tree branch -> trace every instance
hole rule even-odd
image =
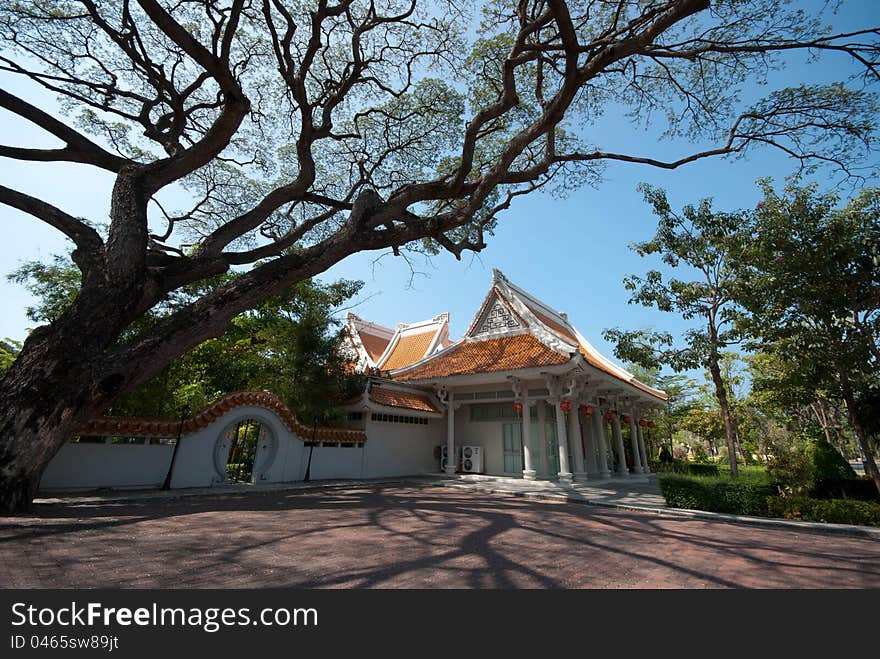
[[[93,165],[112,172],[117,172],[130,161],[110,153],[69,126],[46,113],[35,106],[0,88],[0,107],[16,114],[42,128],[63,141],[67,145],[61,149],[27,149],[0,145],[0,156],[23,160],[42,161],[67,161]]]

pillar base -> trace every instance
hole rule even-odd
[[[456,470],[455,466],[447,466],[445,470],[446,475],[450,476],[454,476],[456,474]]]
[[[571,484],[573,481],[573,474],[568,472],[558,472],[558,478],[559,482],[563,484]]]
[[[619,477],[623,477],[624,478],[629,477],[629,472],[627,468],[622,469],[624,470],[619,470],[615,472],[615,475]]]
[[[528,480],[536,480],[537,472],[533,470],[524,470],[523,473],[523,479]]]
[[[584,482],[588,481],[589,477],[586,472],[574,472],[573,477],[574,482]]]
[[[636,475],[640,475],[643,473],[643,469],[639,466],[637,466],[633,468],[632,473]]]
[[[612,474],[610,471],[604,471],[599,474],[599,476],[603,479],[611,478]]]

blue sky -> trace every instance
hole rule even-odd
[[[718,209],[752,208],[760,197],[755,181],[759,176],[772,176],[780,185],[796,165],[780,153],[757,149],[745,160],[706,159],[671,172],[627,163],[611,163],[599,188],[582,188],[562,200],[538,193],[522,200],[504,215],[487,249],[477,256],[465,255],[460,263],[446,253],[426,261],[414,258],[415,277],[404,260],[387,254],[376,264],[377,253],[362,253],[346,259],[323,275],[324,280],[341,277],[364,280],[366,285],[354,312],[367,319],[387,326],[419,320],[450,311],[452,336],[457,339],[467,326],[491,283],[491,268],[501,269],[511,280],[551,306],[565,312],[586,338],[610,357],[611,349],[600,336],[603,329],[614,326],[630,328],[652,326],[680,333],[688,325],[673,316],[629,304],[622,282],[624,276],[660,266],[657,260],[638,258],[626,245],[652,236],[655,220],[635,187],[642,181],[665,188],[674,207],[710,196]],[[0,178],[3,184],[47,199],[69,212],[99,221],[107,217],[112,177],[93,168],[56,164],[27,164],[0,158]],[[0,247],[0,273],[7,274],[25,259],[42,259],[68,248],[58,232],[16,211],[0,206],[0,225],[6,228]],[[602,127],[602,147],[643,155],[678,158],[694,149],[685,142],[657,142],[661,124],[645,130],[609,113]],[[32,323],[25,318],[25,308],[31,301],[26,291],[4,279],[0,280],[0,337],[23,338]],[[785,71],[772,75],[771,84],[832,80],[852,66],[840,55],[807,65],[793,58]],[[0,142],[22,145],[53,145],[53,141],[28,124],[4,113],[0,114]],[[878,23],[880,6],[871,0],[849,1],[833,23],[842,29]],[[0,75],[0,85],[29,99],[52,103],[52,98],[8,76]],[[757,88],[753,93],[764,95],[769,88]]]

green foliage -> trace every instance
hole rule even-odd
[[[775,438],[769,447],[767,471],[773,481],[785,492],[796,494],[806,494],[813,488],[813,467],[807,454],[805,441],[795,438]]]
[[[745,311],[737,322],[741,330],[749,334],[751,348],[771,355],[763,379],[755,382],[759,390],[769,390],[785,403],[821,398],[826,391],[845,401],[850,415],[860,418],[863,412],[854,396],[875,384],[880,361],[876,337],[880,336],[880,209],[880,188],[866,189],[840,209],[837,195],[819,193],[817,186],[789,185],[780,195],[767,180],[762,182],[765,198],[756,211],[751,233],[742,236],[736,262],[738,271],[737,298]],[[855,432],[865,451],[869,451],[859,432]]]
[[[8,338],[5,340],[0,341],[0,376],[4,375],[11,366],[21,349],[21,343],[17,341]]]
[[[725,439],[725,430],[724,425],[719,409],[693,408],[683,418],[681,424],[681,428],[714,445],[724,444]]]
[[[108,414],[176,418],[184,407],[196,411],[225,393],[243,389],[265,389],[277,394],[307,424],[317,419],[322,423],[332,422],[337,416],[336,405],[363,389],[360,383],[348,373],[347,361],[340,349],[342,331],[333,312],[360,290],[362,282],[342,280],[329,284],[305,280],[235,318],[221,336],[204,342],[177,359],[155,376],[115,401]],[[49,265],[34,261],[25,263],[9,277],[38,297],[38,304],[27,312],[37,322],[50,322],[62,314],[75,296],[79,279],[79,269],[65,257],[54,255]],[[186,305],[218,285],[232,279],[237,275],[226,275],[179,290],[125,332],[124,338],[130,338],[148,329],[161,318]],[[0,370],[16,353],[15,347],[0,343]]]
[[[812,478],[814,483],[818,485],[824,481],[832,481],[843,480],[856,477],[856,473],[845,459],[840,454],[838,450],[823,440],[812,439],[807,442],[805,451],[812,468]]]
[[[26,308],[26,317],[35,322],[52,322],[58,319],[79,291],[81,276],[79,268],[66,256],[53,254],[48,264],[38,261],[27,261],[7,276],[8,280],[24,286],[26,290],[38,299],[36,306]]]
[[[807,439],[795,438],[791,440],[774,442],[767,468],[772,478],[787,494],[819,496],[845,492],[847,487],[843,482],[857,478],[855,472],[835,448],[823,440],[814,438]],[[858,490],[859,486],[853,486],[853,490]]]
[[[767,515],[767,501],[775,492],[775,488],[765,481],[749,478],[739,478],[733,481],[725,477],[702,477],[673,474],[660,474],[659,479],[660,488],[668,506],[675,508],[684,508],[742,515]]]
[[[156,416],[175,416],[184,405],[195,411],[222,394],[241,389],[265,389],[277,394],[306,423],[330,423],[338,418],[338,403],[354,394],[351,388],[362,389],[348,372],[347,360],[340,349],[342,331],[333,317],[333,311],[360,289],[363,283],[342,280],[328,285],[307,279],[233,320],[223,335],[200,344],[192,351],[176,360],[159,374],[116,402],[111,410],[113,414]]]
[[[767,499],[768,514],[772,517],[827,523],[858,525],[880,526],[880,503],[845,499],[818,499],[800,496],[780,497],[772,496]]]

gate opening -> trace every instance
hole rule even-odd
[[[260,421],[251,417],[238,422],[232,430],[231,442],[226,467],[226,473],[229,481],[249,483],[253,482],[253,470],[259,441],[267,434]]]

